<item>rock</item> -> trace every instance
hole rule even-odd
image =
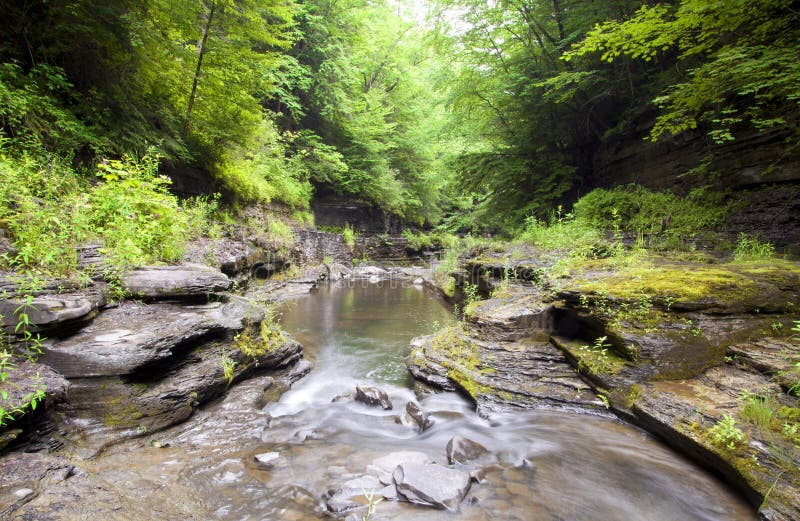
[[[285,366],[297,362],[302,356],[301,346],[287,335],[287,341],[255,359],[231,348],[227,342],[213,341],[203,344],[181,358],[173,360],[174,364],[166,368],[154,368],[146,374],[138,373],[131,375],[71,379],[69,401],[57,406],[57,411],[70,420],[65,425],[67,441],[75,441],[82,456],[90,457],[110,445],[127,439],[155,433],[189,418],[199,406],[224,394],[229,387],[221,363],[221,349],[225,349],[228,356],[235,362],[233,380],[240,380],[256,372]],[[251,408],[255,406],[254,402],[263,400],[263,383],[245,395],[252,397],[246,407]]]
[[[227,276],[217,269],[197,264],[188,264],[179,266],[154,266],[138,268],[121,275],[121,281],[127,291],[138,297],[152,299],[165,299],[202,297],[230,289],[232,282]]]
[[[338,395],[333,398],[332,397],[331,403],[338,403],[353,400],[355,395],[351,393],[346,394]]]
[[[490,453],[484,446],[470,439],[459,436],[455,436],[448,441],[446,448],[447,459],[449,464],[465,464],[471,461],[476,460]]]
[[[353,268],[351,273],[353,277],[358,278],[368,278],[368,279],[373,277],[384,278],[388,276],[389,272],[382,268],[375,266],[361,266]]]
[[[52,454],[38,454],[18,453],[4,456],[0,461],[0,519],[67,521],[82,519],[102,520],[139,519],[143,520],[164,519],[178,519],[186,521],[202,521],[215,517],[202,503],[190,498],[197,493],[196,489],[176,483],[165,487],[163,481],[158,479],[137,479],[134,485],[130,480],[130,473],[123,472],[123,477],[106,474],[102,478],[95,472],[87,472],[72,466],[64,459]],[[33,494],[18,499],[24,489],[34,490]]]
[[[254,462],[261,468],[269,468],[273,467],[280,457],[280,453],[276,452],[270,452],[266,453],[258,454],[254,456]]]
[[[641,386],[640,396],[632,406],[638,422],[648,430],[662,438],[670,445],[721,475],[754,505],[762,504],[763,497],[769,493],[768,507],[759,511],[763,519],[800,519],[800,492],[786,468],[800,468],[800,454],[793,450],[791,441],[756,428],[748,422],[738,421],[735,426],[744,431],[748,440],[745,450],[748,458],[757,458],[758,465],[743,464],[740,449],[731,451],[714,444],[712,437],[707,435],[708,430],[720,422],[725,414],[735,414],[742,404],[740,397],[745,391],[778,397],[781,389],[770,377],[727,365],[713,368],[694,378],[685,380],[652,382]],[[800,404],[794,399],[795,408]]]
[[[0,315],[5,331],[10,334],[14,333],[18,322],[20,313],[26,313],[31,324],[29,330],[33,332],[46,330],[50,331],[76,325],[92,318],[97,314],[98,310],[106,304],[106,296],[101,291],[95,290],[57,294],[46,294],[34,297],[28,305],[24,299],[16,298],[0,300]]]
[[[367,467],[367,471],[378,478],[379,481],[385,485],[389,485],[393,483],[393,473],[397,466],[403,463],[432,463],[431,459],[425,453],[413,451],[398,451],[386,455],[375,460]]]
[[[369,502],[369,496],[373,496],[373,500],[387,496],[391,497],[396,494],[393,487],[384,486],[379,480],[372,476],[364,476],[346,482],[338,489],[333,493],[326,503],[328,510],[335,514],[341,514],[367,506]]]
[[[432,426],[433,422],[427,413],[420,408],[415,402],[407,402],[405,420],[408,423],[412,423],[417,426],[419,431],[423,432]]]
[[[543,407],[600,410],[603,406],[575,371],[564,354],[548,342],[528,338],[515,341],[491,340],[481,340],[479,335],[465,332],[457,328],[447,328],[434,335],[413,339],[404,362],[414,377],[428,384],[447,390],[459,390],[467,394],[476,402],[479,412],[486,412],[506,410],[517,407]]]
[[[352,270],[343,265],[338,263],[335,263],[327,266],[327,277],[330,282],[336,282],[343,279],[350,278],[352,274]]]
[[[290,383],[294,383],[307,375],[313,368],[313,363],[306,359],[301,359],[290,369],[286,376]]]
[[[5,455],[0,460],[0,518],[9,519],[10,515],[32,499],[46,486],[64,481],[72,475],[74,467],[58,456],[17,452]]]
[[[365,387],[357,386],[356,391],[355,400],[371,406],[379,406],[386,410],[392,410],[393,405],[385,391],[374,387]]]
[[[71,384],[60,374],[50,367],[40,363],[32,362],[26,359],[14,359],[16,365],[13,370],[13,377],[3,383],[2,389],[5,393],[0,398],[0,406],[16,419],[26,414],[30,414],[31,410],[26,407],[30,402],[30,395],[40,389],[44,392],[44,403],[37,404],[40,406],[48,406],[65,401]],[[13,441],[14,437],[7,438],[3,435],[0,439],[0,447]]]
[[[453,511],[458,510],[459,505],[471,487],[471,479],[468,473],[434,464],[410,463],[402,463],[395,470],[393,474],[398,493],[412,503]]]
[[[68,378],[123,375],[132,373],[141,368],[171,357],[179,350],[189,348],[203,337],[224,332],[228,323],[220,318],[224,305],[217,303],[200,306],[179,306],[171,304],[156,304],[148,305],[125,303],[117,308],[106,311],[80,332],[66,339],[48,344],[41,361],[55,368]]]

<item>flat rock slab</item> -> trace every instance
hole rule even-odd
[[[59,457],[36,453],[11,453],[0,458],[0,518],[9,520],[14,512],[35,498],[47,485],[61,482],[69,478],[75,468]]]
[[[168,299],[200,297],[228,290],[232,285],[232,281],[223,273],[217,269],[202,265],[190,264],[178,266],[155,266],[138,268],[122,275],[121,280],[126,290],[136,297],[154,299]]]
[[[760,372],[773,377],[787,389],[800,381],[800,374],[793,370],[796,363],[800,361],[800,344],[784,339],[767,338],[757,341],[729,346],[728,353],[736,358],[737,362],[746,364]]]
[[[92,318],[102,306],[106,305],[106,297],[104,293],[95,289],[83,292],[76,292],[56,294],[45,294],[37,296],[29,303],[19,298],[0,300],[0,315],[2,319],[2,325],[6,332],[13,334],[20,319],[20,314],[26,313],[31,324],[29,328],[31,332],[56,329],[61,326],[77,323]]]
[[[469,473],[435,464],[413,463],[401,463],[393,473],[398,493],[412,503],[453,511],[458,510],[460,504],[472,485]]]
[[[516,340],[527,337],[533,330],[553,330],[552,305],[543,303],[542,295],[527,290],[518,292],[507,297],[489,299],[475,304],[469,319],[471,324],[487,336],[492,336],[504,340]]]
[[[511,342],[480,340],[460,332],[451,338],[439,339],[434,335],[415,339],[405,361],[407,366],[414,377],[434,386],[448,390],[459,389],[469,394],[476,402],[479,412],[503,410],[515,407],[534,408],[560,408],[601,410],[605,407],[578,375],[562,352],[547,342],[539,342],[527,339]],[[461,345],[452,351],[448,346]]]
[[[181,422],[190,417],[199,406],[224,394],[228,388],[222,364],[222,349],[234,364],[233,382],[259,372],[295,364],[302,356],[302,346],[287,335],[286,342],[257,358],[251,358],[220,341],[209,342],[195,349],[167,371],[148,373],[146,379],[116,376],[97,378],[72,379],[69,401],[59,405],[57,410],[67,418],[68,445],[81,456],[90,457],[109,445],[131,438],[154,433]]]
[[[675,447],[725,476],[729,482],[739,487],[753,505],[759,505],[769,491],[769,500],[760,510],[761,518],[773,521],[793,519],[800,519],[800,491],[796,486],[800,464],[800,455],[789,441],[770,431],[759,428],[739,416],[743,393],[755,393],[780,397],[780,387],[767,376],[726,365],[713,368],[695,378],[677,381],[662,381],[641,385],[641,396],[633,405],[632,410],[642,425]],[[745,443],[733,449],[714,444],[708,430],[720,421],[727,414],[737,418],[736,427],[742,429],[746,435]],[[785,396],[781,400],[789,400],[794,408],[800,406],[796,398]]]
[[[143,367],[168,358],[182,347],[188,347],[203,337],[226,330],[231,324],[223,318],[226,305],[219,303],[197,306],[179,306],[171,304],[146,304],[125,303],[117,308],[106,311],[80,332],[66,339],[53,342],[47,347],[41,361],[55,368],[68,378],[78,378],[123,375],[129,374]]]
[[[368,472],[378,478],[381,483],[385,485],[393,484],[394,480],[392,475],[395,469],[402,463],[417,463],[421,464],[432,463],[432,461],[427,454],[421,452],[411,451],[398,451],[390,453],[375,460],[366,468]]]
[[[373,476],[363,476],[363,477],[352,479],[342,484],[331,496],[325,503],[329,511],[335,514],[342,514],[354,510],[366,507],[368,505],[370,496],[374,499],[383,498],[396,498],[396,491],[394,486],[386,486]]]

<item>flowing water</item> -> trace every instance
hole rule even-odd
[[[283,521],[325,519],[323,494],[346,480],[364,475],[369,463],[390,451],[418,450],[444,464],[446,441],[457,434],[479,442],[495,453],[497,464],[490,467],[484,481],[474,486],[457,514],[396,502],[381,502],[372,520],[440,521],[670,520],[754,520],[753,510],[720,482],[639,430],[610,418],[557,412],[517,412],[480,419],[469,402],[453,392],[416,396],[402,359],[410,339],[454,319],[444,304],[420,288],[358,283],[321,288],[316,294],[293,301],[284,309],[282,325],[302,342],[316,368],[275,402],[256,408],[268,379],[258,378],[233,387],[225,399],[199,412],[192,420],[161,437],[162,448],[132,446],[105,454],[96,464],[110,475],[144,491],[171,488],[178,497],[182,489],[223,520],[268,520]],[[357,384],[378,386],[388,392],[395,406],[390,412],[337,397],[353,393]],[[397,421],[407,402],[414,400],[433,416],[434,425],[422,434]],[[281,455],[274,467],[265,470],[253,464],[253,455],[277,451]]]

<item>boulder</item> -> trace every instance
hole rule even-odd
[[[227,276],[217,269],[202,265],[194,264],[188,264],[179,266],[154,266],[138,268],[121,275],[121,281],[127,291],[138,297],[152,299],[167,299],[200,297],[228,290],[232,286],[232,282]]]
[[[471,461],[479,459],[490,452],[482,445],[470,439],[459,436],[455,436],[448,441],[446,448],[446,452],[448,463],[453,464],[465,464]]]
[[[457,511],[461,502],[470,489],[472,482],[469,473],[435,464],[413,463],[401,463],[392,474],[399,494],[412,503],[453,511]]]
[[[423,411],[415,402],[408,402],[406,406],[406,413],[404,417],[405,422],[407,423],[416,425],[419,431],[422,432],[426,430],[432,426],[433,422],[430,418],[427,412]]]
[[[336,282],[343,279],[349,278],[352,274],[352,270],[343,265],[338,263],[335,263],[327,266],[327,277],[330,282]]]
[[[365,387],[357,386],[356,391],[355,400],[371,406],[379,406],[385,410],[392,410],[393,405],[386,392],[380,389],[373,387]]]

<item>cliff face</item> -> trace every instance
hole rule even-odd
[[[771,130],[759,133],[741,133],[735,141],[720,145],[713,144],[704,133],[684,134],[653,143],[645,140],[652,125],[652,120],[642,120],[625,133],[602,143],[593,157],[593,185],[604,187],[636,183],[654,190],[670,190],[684,194],[695,187],[706,186],[731,191],[739,203],[729,217],[725,227],[732,238],[743,232],[770,240],[780,249],[786,249],[797,253],[800,248],[800,145],[795,137],[784,131]]]

